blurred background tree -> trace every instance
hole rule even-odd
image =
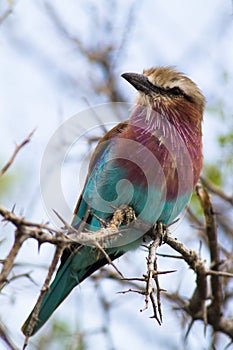
[[[233,139],[232,97],[233,47],[232,3],[228,1],[209,0],[204,3],[200,1],[144,1],[102,0],[97,2],[90,0],[70,1],[68,5],[61,1],[3,1],[0,5],[0,34],[1,54],[0,58],[1,162],[5,163],[14,150],[14,141],[18,142],[37,126],[31,143],[19,153],[16,161],[5,175],[0,178],[0,200],[9,210],[16,204],[15,211],[34,221],[47,221],[48,217],[40,196],[40,166],[44,150],[53,133],[60,124],[79,111],[97,104],[123,101],[132,102],[135,94],[120,78],[121,73],[128,71],[141,72],[144,68],[160,65],[174,65],[193,79],[202,89],[208,101],[204,121],[204,150],[205,162],[202,181],[210,193],[217,217],[219,246],[222,263],[221,270],[233,273],[232,257],[233,211],[232,207]],[[196,321],[185,339],[191,320],[184,307],[195,287],[195,275],[181,259],[158,257],[158,265],[161,270],[177,269],[175,274],[161,276],[160,281],[162,287],[167,290],[163,297],[163,323],[161,327],[148,317],[149,313],[138,313],[144,301],[137,295],[120,295],[116,293],[126,287],[111,274],[111,268],[101,270],[75,290],[54,315],[40,333],[30,340],[28,349],[91,349],[97,347],[103,349],[149,349],[153,348],[168,349],[222,349],[231,341],[228,337],[207,327],[205,335],[202,321]],[[48,244],[41,245],[39,255],[36,240],[26,240],[17,258],[7,286],[2,290],[0,318],[2,326],[0,347],[16,349],[24,342],[20,327],[35,301],[51,259],[53,247]],[[210,260],[203,215],[198,199],[194,196],[186,216],[172,234],[189,247],[197,251],[207,265]],[[79,155],[77,147],[64,165],[66,198],[73,208],[80,191],[77,182],[77,166],[87,149],[81,147]],[[145,271],[145,254],[143,250],[131,253],[119,260],[118,266],[125,276],[141,276]],[[223,309],[225,316],[230,318],[233,312],[232,283],[230,278],[223,278]],[[10,224],[1,226],[0,254],[3,260],[7,254],[13,241],[13,230]],[[159,253],[174,254],[168,246],[159,248]],[[94,147],[96,140],[86,137],[87,147]],[[66,140],[62,137],[57,152],[63,147]],[[103,130],[99,128],[96,137],[100,137]]]

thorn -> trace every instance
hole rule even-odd
[[[63,224],[66,226],[66,222],[58,212],[54,209],[52,209],[53,211]]]
[[[188,337],[188,336],[195,321],[194,322],[193,318],[188,326],[187,333],[186,331],[185,338],[184,338],[186,342]]]
[[[14,213],[16,207],[16,203],[14,203],[12,208],[11,211],[14,215]]]
[[[40,241],[37,241],[38,245],[38,253],[40,253],[40,249],[42,244]]]
[[[166,225],[167,228],[178,222],[180,219],[181,218],[178,218],[176,219],[172,222],[170,224]]]
[[[25,350],[28,344],[29,336],[27,336],[29,335],[25,336],[24,344],[23,345],[23,349],[21,350]]]

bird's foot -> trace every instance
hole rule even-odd
[[[159,246],[167,242],[166,241],[168,233],[168,227],[160,221],[157,221],[152,227],[146,234],[147,235],[144,235],[146,241],[146,237],[148,237],[154,241],[159,237],[160,242]]]
[[[116,209],[110,222],[108,225],[108,229],[109,228],[117,229],[118,230],[121,225],[128,225],[133,221],[136,219],[135,210],[134,212],[133,208],[127,205],[123,205]]]

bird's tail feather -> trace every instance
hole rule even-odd
[[[79,254],[69,256],[57,273],[54,280],[51,285],[48,292],[45,295],[39,308],[39,311],[36,322],[31,321],[34,314],[35,317],[35,307],[32,311],[22,327],[22,331],[25,335],[32,336],[39,330],[52,314],[61,303],[68,295],[74,287],[80,283],[97,270],[109,262],[98,250],[87,246],[83,246],[83,249],[79,250]],[[121,256],[125,252],[119,247],[117,250],[113,249],[107,249],[106,252],[112,261]]]
[[[32,311],[22,327],[22,331],[25,335],[32,336],[39,330],[52,314],[65,298],[66,298],[73,288],[101,267],[105,265],[109,261],[103,255],[99,254],[99,251],[90,247],[85,246],[81,253],[74,256],[70,255],[63,265],[58,271],[53,282],[50,287],[48,292],[45,295],[39,308],[39,313],[33,327],[31,327],[33,314],[35,315],[35,307]],[[108,253],[111,260],[114,260],[122,255],[124,252],[119,249],[117,252],[114,250],[109,250]],[[76,260],[75,266],[80,266],[80,269],[74,268],[72,259]],[[88,260],[88,264],[84,266],[84,262]],[[82,259],[84,255],[85,259]]]
[[[22,332],[26,335],[30,336],[35,334],[43,325],[52,314],[55,310],[77,284],[80,282],[77,280],[78,276],[75,278],[71,270],[71,260],[68,258],[66,262],[62,268],[57,274],[47,293],[45,295],[40,306],[38,315],[38,319],[32,329],[30,323],[34,313],[35,307],[32,311],[22,327]],[[85,268],[84,271],[80,270],[80,278],[84,272],[85,274]]]

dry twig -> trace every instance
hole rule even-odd
[[[149,245],[143,245],[148,249],[147,264],[147,273],[143,275],[143,278],[127,278],[123,280],[127,281],[131,283],[135,283],[135,281],[144,282],[146,285],[146,287],[142,289],[142,288],[133,289],[131,288],[125,291],[119,292],[124,294],[130,292],[137,293],[145,296],[145,304],[144,308],[140,310],[141,312],[148,309],[150,300],[153,310],[153,314],[150,318],[155,318],[160,326],[162,322],[162,316],[161,299],[160,294],[163,289],[161,289],[159,284],[158,275],[162,273],[170,273],[175,271],[168,271],[158,272],[157,267],[156,251],[163,241],[166,240],[167,233],[166,229],[162,223],[158,222],[156,226],[145,234],[145,240],[149,236],[152,241]],[[155,290],[154,285],[155,283],[157,296],[157,301],[155,301],[154,294]]]
[[[28,136],[25,140],[23,140],[18,146],[17,144],[15,150],[10,158],[7,162],[2,168],[0,171],[0,177],[6,172],[13,163],[18,153],[26,144],[30,142],[33,135],[35,131],[34,129]]]
[[[56,250],[51,264],[49,268],[48,273],[45,280],[39,296],[35,306],[32,313],[32,316],[29,323],[27,327],[27,331],[28,333],[25,337],[24,346],[23,344],[23,349],[26,349],[28,342],[30,336],[38,319],[38,316],[41,304],[43,299],[49,288],[50,282],[53,274],[55,270],[60,257],[64,247],[61,244],[56,246]]]
[[[8,331],[4,325],[0,322],[0,337],[4,342],[10,350],[18,350],[18,349],[13,343],[8,334]]]
[[[206,189],[199,185],[197,185],[196,190],[199,199],[204,213],[206,225],[206,233],[208,240],[210,254],[211,264],[211,269],[217,272],[221,263],[219,256],[219,249],[217,237],[217,230],[215,214],[210,200],[210,197]],[[209,308],[209,312],[213,313],[216,324],[218,324],[221,316],[222,295],[222,291],[221,282],[219,274],[211,274],[211,280],[212,302]]]
[[[219,197],[228,202],[232,205],[233,205],[233,195],[229,196],[218,187],[215,185],[209,180],[204,176],[202,175],[200,178],[203,184],[210,192],[215,194]]]

